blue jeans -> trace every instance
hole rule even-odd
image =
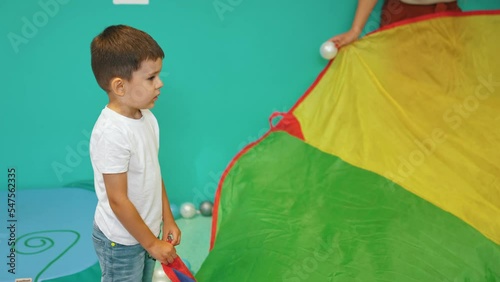
[[[155,261],[145,250],[140,244],[128,246],[119,244],[111,241],[102,233],[98,227],[94,224],[92,236],[94,246],[99,262],[102,273],[101,278],[101,282],[151,282],[155,265]]]

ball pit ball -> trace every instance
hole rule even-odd
[[[170,207],[171,211],[174,218],[175,219],[177,219],[181,217],[180,211],[179,207],[175,204],[172,204],[171,202]]]
[[[180,213],[182,217],[187,219],[192,218],[196,215],[197,211],[195,206],[191,203],[184,203],[181,205],[180,212]]]
[[[153,281],[162,281],[162,279],[168,278],[162,267],[159,267],[155,269],[153,275]]]
[[[335,44],[336,43],[334,43],[330,41],[327,41],[323,43],[320,48],[320,53],[323,58],[329,60],[333,59],[337,54],[338,50]]]
[[[182,259],[183,262],[188,269],[191,270],[191,265],[189,261],[185,259]]]
[[[209,201],[203,201],[202,203],[201,201],[200,207],[199,209],[201,214],[204,216],[212,216],[213,210],[213,203]]]

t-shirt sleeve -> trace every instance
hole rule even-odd
[[[127,172],[128,170],[131,153],[130,145],[128,141],[128,138],[125,133],[115,129],[109,129],[100,133],[102,134],[95,141],[92,160],[97,169],[104,174],[110,174]]]

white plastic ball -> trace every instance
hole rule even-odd
[[[154,278],[153,277],[152,282],[171,282],[171,280],[167,277],[163,277],[165,278]]]
[[[157,282],[170,281],[167,276],[162,267],[159,267],[154,271],[153,276],[153,280],[151,281]]]
[[[197,214],[197,210],[193,203],[185,203],[183,204],[182,204],[180,209],[180,213],[183,218],[192,218]]]
[[[337,47],[334,45],[336,44],[331,41],[327,41],[323,43],[320,48],[320,53],[323,58],[329,60],[333,59],[336,55],[338,51]]]

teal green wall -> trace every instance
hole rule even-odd
[[[105,93],[98,88],[90,69],[89,45],[92,38],[108,25],[125,24],[147,31],[160,43],[166,53],[163,77],[165,86],[154,110],[161,127],[161,146],[160,159],[171,202],[199,201],[212,198],[221,173],[232,159],[246,144],[257,139],[268,130],[268,117],[275,111],[287,111],[307,89],[328,62],[319,57],[318,47],[330,37],[347,29],[353,17],[356,1],[319,0],[315,1],[265,0],[150,0],[150,5],[115,6],[111,0],[22,0],[24,1],[0,1],[0,28],[1,80],[0,101],[3,110],[0,116],[0,181],[2,189],[6,188],[7,168],[16,167],[18,189],[57,187],[91,179],[92,172],[88,154],[88,140],[94,122],[107,100]],[[461,3],[464,10],[500,8],[500,0],[466,0]],[[376,28],[379,14],[376,10],[370,19],[366,32]]]

